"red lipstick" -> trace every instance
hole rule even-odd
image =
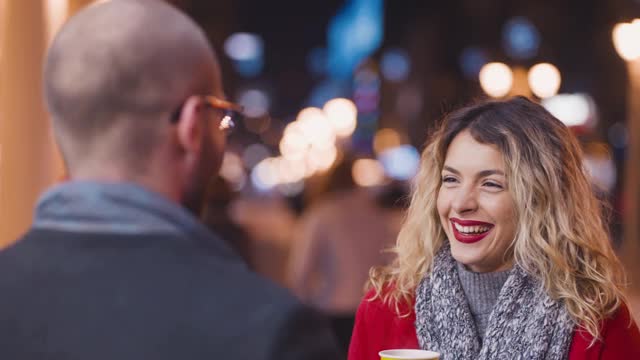
[[[451,218],[450,220],[453,233],[455,238],[460,242],[469,244],[477,242],[485,238],[491,231],[494,225],[489,223],[471,220],[464,220],[455,218]],[[461,232],[456,228],[456,224],[463,226],[481,226],[490,228],[486,231],[481,233],[467,234]]]

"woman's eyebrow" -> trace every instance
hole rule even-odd
[[[476,177],[484,177],[492,175],[500,175],[505,176],[505,174],[502,170],[494,169],[487,169],[489,170],[484,170],[479,172]],[[460,172],[454,168],[446,165],[442,169],[448,171],[457,175],[460,175]]]

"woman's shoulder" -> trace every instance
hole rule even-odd
[[[395,302],[387,297],[388,293],[379,293],[373,289],[366,293],[358,309],[349,351],[349,360],[367,360],[377,358],[378,351],[395,348],[419,348],[414,326],[415,318],[412,301],[408,302],[404,301]]]
[[[600,340],[593,342],[593,336],[583,329],[579,329],[575,332],[571,346],[569,359],[599,359],[636,358],[640,359],[640,332],[626,304],[623,303],[617,311],[610,317],[602,322]]]
[[[395,300],[390,296],[391,288],[387,287],[379,291],[373,288],[368,290],[360,303],[359,310],[371,316],[393,319],[402,318],[409,318],[413,321],[415,318],[413,307],[413,299],[401,300]]]

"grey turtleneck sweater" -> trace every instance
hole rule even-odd
[[[510,270],[491,273],[478,273],[468,270],[463,264],[457,263],[457,271],[471,312],[481,341],[483,340],[488,323],[489,317],[496,302],[503,286],[509,276]]]

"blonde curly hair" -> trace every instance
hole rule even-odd
[[[447,239],[440,222],[436,204],[441,181],[441,172],[448,146],[459,133],[466,129],[480,143],[495,145],[504,156],[509,191],[516,205],[518,223],[516,233],[508,251],[513,254],[513,261],[531,275],[537,278],[551,297],[564,303],[569,313],[576,322],[597,339],[601,321],[613,314],[625,300],[623,290],[625,283],[624,271],[611,246],[603,214],[603,204],[596,198],[582,163],[582,152],[579,144],[568,128],[541,106],[521,96],[507,100],[481,102],[450,113],[431,136],[421,156],[421,165],[413,186],[410,206],[393,251],[397,257],[390,266],[371,269],[369,285],[375,289],[375,297],[394,305],[400,317],[398,303],[412,303],[417,284],[432,271],[434,256]]]

